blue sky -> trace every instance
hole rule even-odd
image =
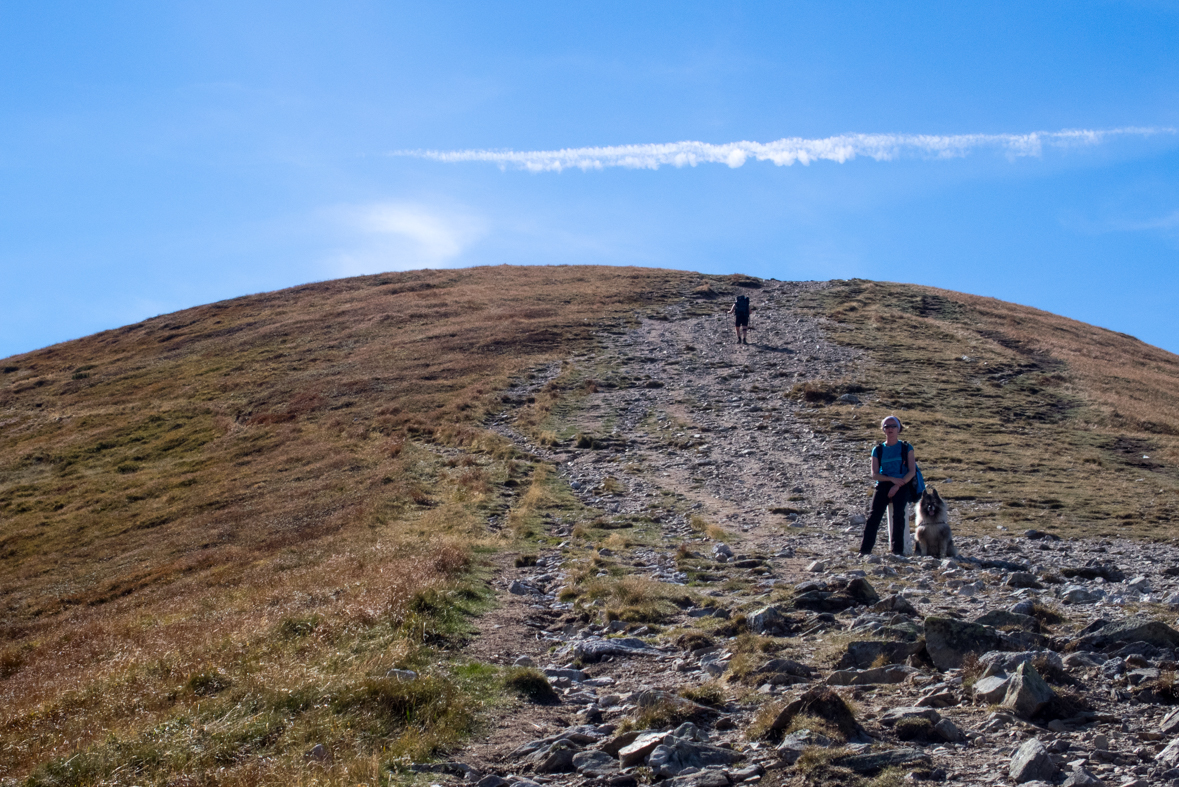
[[[72,2],[0,0],[0,269],[6,297],[0,315],[0,358],[193,305],[313,281],[378,271],[491,264],[633,264],[789,279],[865,278],[923,283],[1027,304],[1137,336],[1175,353],[1179,347],[1179,2],[943,3],[526,3]],[[845,150],[845,154],[782,166],[754,155],[779,139],[778,152]],[[1070,129],[1106,132],[1082,139],[1053,136]],[[695,166],[673,155],[684,150],[699,153]]]

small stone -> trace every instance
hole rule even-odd
[[[619,772],[619,764],[611,755],[599,750],[580,751],[573,755],[572,764],[578,774],[601,777]]]
[[[1087,771],[1082,767],[1077,766],[1068,775],[1062,785],[1062,787],[1104,787],[1105,783]]]
[[[633,742],[621,748],[618,752],[619,761],[622,768],[628,768],[643,763],[646,759],[663,741],[669,733],[663,732],[654,732],[638,736]]]
[[[1062,590],[1060,597],[1062,602],[1072,605],[1084,605],[1096,603],[1105,597],[1105,593],[1100,590],[1091,590],[1083,586],[1075,585],[1069,585]]]
[[[513,580],[508,588],[509,592],[515,595],[536,595],[540,593],[534,588],[518,580]]]
[[[935,709],[923,707],[908,706],[906,707],[897,707],[889,709],[881,719],[881,725],[892,726],[904,719],[917,718],[925,718],[932,726],[942,719]]]
[[[476,787],[506,787],[509,783],[506,779],[494,774],[490,774],[485,776],[476,783]]]
[[[995,675],[980,679],[973,684],[972,689],[974,698],[978,701],[989,705],[999,703],[1006,695],[1010,679],[1007,675]]]
[[[951,743],[959,743],[965,741],[965,736],[961,731],[950,719],[942,718],[933,727],[933,732],[944,741]]]

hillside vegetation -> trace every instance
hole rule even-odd
[[[2,361],[0,391],[0,779],[38,784],[377,782],[389,765],[442,751],[475,728],[501,696],[503,676],[485,664],[438,655],[461,653],[465,618],[492,604],[487,579],[496,553],[538,538],[536,524],[551,510],[571,510],[566,491],[546,465],[482,426],[512,381],[549,362],[593,366],[594,332],[620,330],[682,298],[723,313],[725,296],[746,279],[634,268],[499,268],[390,274],[322,283],[195,308]],[[866,352],[854,376],[839,380],[783,381],[781,395],[805,399],[816,428],[875,435],[880,416],[896,410],[913,429],[926,475],[969,514],[961,529],[993,535],[998,527],[1169,540],[1179,504],[1179,358],[1125,336],[1012,304],[916,286],[853,281],[833,283],[804,304],[828,320],[830,338]],[[561,420],[585,392],[585,374],[561,374],[523,407],[517,426],[541,443],[562,440]],[[303,757],[318,742],[332,754],[324,769],[308,771]],[[402,683],[391,670],[416,670],[425,679]],[[837,402],[846,390],[866,400],[860,407]]]
[[[838,283],[823,294],[822,307],[836,323],[832,335],[839,341],[868,350],[872,358],[854,383],[876,393],[883,411],[892,410],[920,428],[920,460],[934,481],[949,498],[963,503],[992,534],[995,527],[1050,529],[1062,535],[1174,539],[1172,524],[1179,515],[1179,357],[1127,336],[1037,310],[986,298],[914,286],[852,281]]]

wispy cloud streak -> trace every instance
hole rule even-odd
[[[448,163],[483,162],[497,164],[501,169],[514,168],[537,172],[561,171],[567,169],[598,170],[613,167],[654,170],[666,165],[679,167],[718,162],[733,168],[742,166],[747,160],[768,161],[778,166],[807,165],[816,161],[846,162],[861,156],[887,162],[904,156],[940,159],[963,157],[980,150],[996,150],[1011,158],[1042,155],[1045,148],[1070,148],[1095,146],[1117,137],[1175,134],[1175,128],[1128,127],[1102,130],[1067,130],[1021,134],[912,135],[892,134],[849,134],[819,139],[787,138],[767,143],[744,141],[720,144],[692,141],[539,151],[463,150],[452,151],[420,150],[393,151],[390,155],[420,158]]]

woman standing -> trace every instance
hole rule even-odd
[[[890,540],[894,554],[904,554],[904,531],[907,526],[906,507],[908,500],[908,484],[915,474],[916,463],[915,452],[909,444],[898,439],[903,427],[897,416],[891,415],[883,419],[881,426],[886,440],[874,448],[871,455],[871,478],[876,484],[871,506],[871,512],[866,523],[860,550],[861,555],[871,554],[876,540],[878,528],[888,506],[892,507],[892,531]]]

